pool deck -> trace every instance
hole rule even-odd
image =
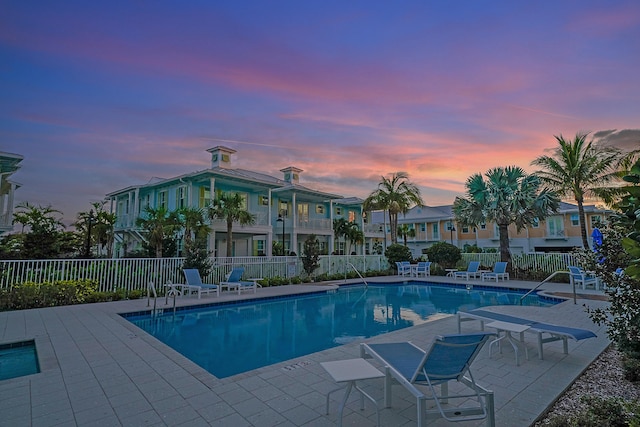
[[[125,320],[118,313],[149,310],[147,299],[18,311],[0,312],[0,344],[35,339],[41,370],[39,374],[0,381],[0,426],[250,426],[328,426],[336,424],[339,393],[333,394],[329,416],[325,414],[325,396],[337,386],[318,362],[359,357],[359,341],[223,379],[217,378]],[[476,381],[495,393],[496,426],[527,426],[534,422],[609,344],[605,329],[590,322],[583,305],[600,308],[606,302],[579,298],[576,305],[570,300],[552,307],[500,306],[494,310],[561,325],[585,328],[595,332],[598,337],[579,341],[569,340],[569,354],[563,354],[561,342],[545,344],[544,359],[539,361],[533,336],[526,334],[530,358],[516,366],[513,351],[506,345],[502,354],[496,352],[489,358],[489,347],[485,346],[471,367]],[[382,426],[416,426],[415,400],[402,387],[394,386],[393,408],[383,408],[383,378],[361,382],[362,387],[378,401]],[[424,349],[428,348],[435,335],[457,333],[456,316],[446,316],[438,320],[365,340],[371,342],[411,341]],[[177,298],[177,304],[182,306],[228,300],[301,293],[327,288],[330,284],[307,284],[258,289],[257,295],[224,293],[221,297]],[[375,411],[369,403],[361,412],[357,393],[352,393],[344,413],[343,426],[375,426]],[[532,288],[536,283],[517,281],[483,282],[459,280],[455,282],[515,288]],[[571,292],[570,285],[549,283],[542,286],[545,291]],[[157,308],[171,308],[174,302],[163,297],[157,299]],[[479,331],[479,322],[466,322],[463,327],[464,332]],[[406,280],[393,277],[367,278],[368,282]],[[428,282],[454,282],[449,278],[429,277]],[[485,425],[481,421],[456,423],[462,426]],[[581,295],[603,294],[595,290],[580,291]],[[454,425],[439,419],[433,426]]]

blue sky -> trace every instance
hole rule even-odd
[[[300,183],[324,191],[365,198],[375,188],[382,175],[405,170],[421,190],[427,205],[451,204],[470,175],[493,167],[516,165],[532,172],[531,160],[556,146],[554,135],[570,137],[584,130],[627,149],[640,145],[640,3],[636,1],[459,1],[455,2],[321,1],[187,1],[21,1],[0,1],[0,150],[25,156],[22,169],[12,177],[21,184],[16,200],[51,206],[63,212],[67,223],[112,191],[149,181],[153,177],[169,177],[209,167],[208,148],[223,144],[236,150],[236,166],[281,176],[279,170],[290,165],[303,169]]]

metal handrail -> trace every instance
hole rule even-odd
[[[363,281],[366,287],[368,288],[368,284],[367,282],[357,269],[352,263],[348,262],[347,264],[351,266],[357,274]],[[345,274],[345,282],[346,280],[346,272]]]
[[[150,280],[147,285],[147,299],[148,297],[147,306],[148,307],[150,306],[150,302],[151,294],[153,294],[154,301],[152,314],[153,312],[155,315],[156,309],[156,305],[157,295],[154,283]]]
[[[522,305],[523,299],[535,291],[542,285],[547,282],[556,275],[559,274],[569,274],[569,272],[567,271],[556,271],[550,275],[520,298],[520,305]],[[575,286],[575,282],[571,281],[573,286],[573,294],[574,304],[578,303],[577,302],[577,299]]]

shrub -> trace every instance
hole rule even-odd
[[[460,249],[454,245],[444,242],[438,242],[426,249],[426,253],[429,259],[429,261],[434,262],[440,265],[444,268],[454,268],[457,262],[461,260],[462,258]]]
[[[395,269],[396,267],[396,262],[411,261],[412,259],[412,255],[410,249],[403,245],[397,244],[390,244],[385,251],[385,255],[387,258],[390,265]]]

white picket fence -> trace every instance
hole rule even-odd
[[[0,289],[24,282],[37,282],[70,281],[87,279],[98,282],[100,291],[146,289],[148,282],[154,282],[157,288],[167,283],[185,283],[181,269],[185,258],[121,258],[119,259],[67,259],[45,260],[0,260]],[[304,275],[303,265],[299,257],[230,257],[213,259],[213,267],[210,275],[202,278],[204,283],[219,283],[237,265],[245,268],[244,278],[272,278],[276,277],[287,278]],[[314,275],[327,274],[346,274],[353,269],[353,265],[362,275],[371,270],[385,270],[389,268],[386,257],[378,255],[354,255],[350,256],[320,256],[320,267],[314,271]]]

